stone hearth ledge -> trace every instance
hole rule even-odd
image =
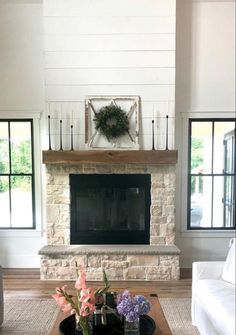
[[[48,245],[40,249],[39,254],[41,257],[41,279],[46,280],[52,279],[69,280],[74,280],[76,277],[75,262],[85,267],[87,274],[87,279],[93,281],[102,281],[102,269],[105,269],[109,280],[148,280],[152,281],[165,280],[175,280],[179,279],[179,257],[180,251],[177,246],[173,245]]]
[[[173,245],[47,245],[40,249],[39,255],[49,255],[53,256],[64,255],[74,255],[87,254],[85,255],[116,254],[123,255],[130,254],[139,254],[144,255],[142,254],[169,255],[176,255],[181,253],[177,246]]]

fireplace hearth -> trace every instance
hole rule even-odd
[[[73,175],[73,173],[70,177],[71,213],[70,244],[149,244],[150,238],[150,212],[151,198],[150,194],[151,186],[151,174],[79,174]]]

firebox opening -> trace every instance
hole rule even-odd
[[[70,244],[149,244],[150,236],[150,212],[151,198],[150,194],[151,186],[151,176],[147,174],[78,174],[74,175],[70,174],[71,210]]]

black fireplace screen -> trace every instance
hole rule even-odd
[[[150,175],[142,174],[111,174],[107,175],[101,174],[70,175],[71,203],[71,244],[149,244],[150,234],[150,198],[151,179]]]

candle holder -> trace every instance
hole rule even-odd
[[[152,150],[155,150],[154,139],[154,120],[152,120]]]
[[[73,144],[73,125],[70,126],[71,130],[71,151],[75,150],[74,149]]]
[[[52,150],[51,143],[51,130],[50,119],[50,115],[48,115],[48,133],[49,139],[48,137],[49,141],[49,150]]]
[[[166,150],[170,150],[168,148],[168,115],[166,115]]]
[[[60,120],[60,150],[62,151],[63,150],[62,143],[62,120]]]

